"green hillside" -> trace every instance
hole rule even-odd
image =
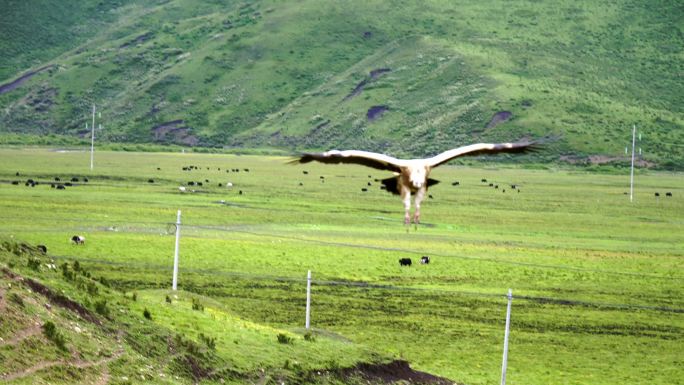
[[[684,166],[684,88],[680,79],[684,66],[684,10],[677,1],[640,2],[625,0],[606,2],[556,0],[544,2],[454,1],[355,1],[322,5],[314,1],[263,1],[253,2],[172,0],[139,2],[134,4],[86,1],[59,8],[53,17],[49,7],[32,9],[12,2],[0,29],[5,50],[20,53],[0,60],[0,82],[8,84],[31,70],[53,65],[0,96],[1,132],[72,137],[89,135],[85,129],[94,102],[102,113],[102,139],[115,142],[172,143],[196,146],[303,149],[355,147],[411,156],[429,154],[469,142],[514,140],[523,137],[561,136],[542,160],[623,162],[634,124],[641,134],[642,164],[676,169]],[[86,19],[91,27],[75,28]]]
[[[113,384],[197,384],[243,384],[248,383],[271,384],[291,383],[330,384],[388,384],[375,374],[392,367],[399,375],[391,382],[419,378],[424,379],[415,383],[446,384],[445,379],[414,371],[403,361],[391,361],[365,348],[336,336],[282,330],[248,321],[237,316],[220,303],[207,297],[183,291],[149,290],[128,293],[112,289],[107,279],[92,273],[75,261],[57,262],[33,245],[4,238],[0,244],[0,368],[0,381],[5,384],[72,384],[76,383]]]

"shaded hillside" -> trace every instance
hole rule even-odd
[[[668,167],[683,166],[684,119],[681,102],[684,92],[681,82],[684,10],[673,1],[643,3],[625,0],[610,3],[553,1],[540,3],[464,2],[457,6],[447,1],[387,3],[380,1],[345,3],[321,7],[319,2],[246,2],[174,0],[113,6],[95,37],[68,52],[69,44],[57,45],[32,61],[17,58],[28,67],[3,76],[6,85],[28,71],[51,63],[55,67],[34,76],[22,86],[0,95],[0,128],[3,132],[84,136],[92,102],[101,107],[105,129],[98,136],[109,141],[173,143],[204,146],[306,148],[352,147],[388,151],[396,155],[425,155],[473,141],[495,141],[550,135],[563,137],[553,148],[554,157],[579,161],[608,158],[623,161],[633,123],[640,128],[644,161]],[[70,19],[56,18],[41,22],[63,31]],[[93,6],[73,9],[74,19],[84,19]],[[184,124],[160,135],[158,128],[179,121]],[[501,112],[509,112],[508,119],[491,123]],[[27,39],[18,35],[15,45]]]

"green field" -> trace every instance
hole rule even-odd
[[[287,158],[208,154],[96,152],[94,171],[90,171],[88,152],[39,149],[0,149],[0,236],[47,246],[57,263],[78,261],[97,277],[105,277],[115,289],[138,294],[133,309],[150,308],[154,323],[197,340],[200,333],[216,336],[216,353],[238,372],[280,367],[286,359],[308,368],[346,366],[378,356],[408,359],[413,368],[467,384],[490,384],[499,382],[508,288],[514,291],[507,384],[604,384],[627,383],[675,384],[684,376],[684,181],[682,174],[637,171],[634,202],[629,202],[629,176],[541,166],[531,169],[493,164],[440,166],[431,176],[442,181],[431,189],[422,211],[423,225],[405,229],[401,200],[379,189],[375,179],[389,176],[360,166],[286,165]],[[312,326],[320,337],[314,348],[301,350],[241,348],[237,340],[253,341],[281,330],[302,338],[307,270],[312,270]],[[170,289],[174,248],[173,224],[178,209],[182,211],[179,284],[181,298],[200,297],[209,309],[201,317],[165,306],[164,297]],[[80,180],[64,190],[49,188],[54,177]],[[69,240],[75,233],[87,237],[84,246],[72,245]],[[413,266],[400,268],[398,258],[411,257]],[[28,177],[42,182],[33,188],[23,185]],[[432,257],[429,265],[417,264],[422,254]],[[187,186],[187,181],[203,181],[203,186]],[[112,373],[124,365],[113,360]],[[200,170],[182,171],[191,164]],[[190,304],[179,300],[179,309]]]

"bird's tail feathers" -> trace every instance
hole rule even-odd
[[[384,185],[386,190],[387,191],[391,193],[396,195],[400,195],[400,193],[398,187],[398,181],[396,176],[392,177],[381,180],[382,185]]]
[[[398,186],[398,179],[396,176],[381,180],[382,185],[385,187],[385,190],[395,195],[401,195]],[[433,178],[428,178],[427,183],[427,187],[434,185],[439,183],[439,180],[431,179]]]

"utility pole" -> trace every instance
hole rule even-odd
[[[310,329],[310,306],[311,300],[310,302],[311,296],[311,270],[308,270],[307,277],[307,285],[306,306],[305,327],[307,331]]]
[[[173,271],[172,286],[172,290],[175,291],[177,290],[178,262],[179,264],[179,245],[180,237],[181,215],[181,210],[178,210],[177,214],[176,231],[175,245],[174,264]]]
[[[508,354],[508,347],[510,327],[510,321],[512,297],[512,291],[510,288],[507,295],[508,301],[506,319],[506,325],[504,343],[502,370],[501,385],[505,385],[506,383],[507,360]]]
[[[92,171],[94,167],[94,150],[95,128],[95,120],[96,108],[95,104],[93,104],[92,111],[92,115],[91,138],[90,161],[90,170]],[[98,125],[98,129],[102,130],[102,125],[100,122]],[[101,112],[98,112],[98,116],[101,120]],[[88,124],[86,122],[86,129],[88,128]]]
[[[630,187],[630,202],[633,202],[633,198],[634,176],[634,168],[635,152],[636,130],[636,125],[633,125],[633,136],[632,145],[631,166]]]
[[[90,164],[90,169],[92,172],[94,165],[94,147],[95,125],[95,118],[96,108],[95,104],[93,104],[92,112],[92,116],[91,137],[91,143]]]

